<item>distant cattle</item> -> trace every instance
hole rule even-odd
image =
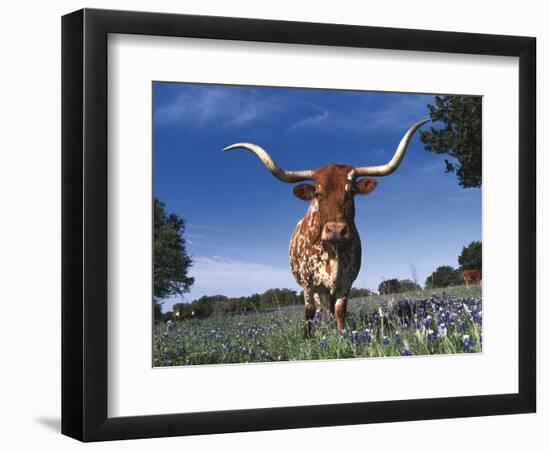
[[[463,274],[464,280],[464,284],[468,287],[472,282],[476,282],[477,286],[481,287],[482,281],[482,275],[481,270],[477,269],[472,269],[468,270],[464,270]]]
[[[386,176],[395,171],[401,163],[409,143],[416,130],[430,120],[422,120],[410,127],[403,137],[391,160],[386,165],[357,167],[341,164],[332,164],[312,170],[288,171],[280,168],[266,151],[257,145],[249,143],[239,143],[226,147],[224,151],[240,148],[246,149],[255,154],[275,177],[284,182],[290,183],[311,180],[312,184],[303,183],[294,187],[293,192],[295,196],[310,203],[306,214],[298,223],[292,236],[289,251],[290,266],[295,279],[303,288],[306,320],[304,335],[308,338],[312,331],[312,322],[317,310],[324,320],[335,314],[339,333],[343,331],[349,291],[360,270],[361,262],[361,241],[354,221],[355,215],[354,198],[356,194],[368,194],[376,188],[378,182],[372,178],[361,178],[368,176]]]

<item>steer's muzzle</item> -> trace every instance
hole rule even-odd
[[[343,223],[333,222],[329,222],[325,224],[322,233],[321,238],[323,241],[338,242],[344,241],[350,239],[350,230],[347,224]]]

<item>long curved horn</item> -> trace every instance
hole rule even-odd
[[[239,148],[243,148],[248,150],[255,154],[275,177],[284,182],[290,183],[314,179],[313,178],[313,170],[295,171],[287,171],[280,168],[266,151],[258,145],[250,143],[236,143],[225,148],[221,151],[227,151]]]
[[[416,130],[431,120],[429,119],[425,119],[416,123],[410,127],[401,140],[391,160],[387,164],[379,166],[373,166],[355,167],[355,176],[385,176],[394,172],[399,166],[404,156],[410,141]]]

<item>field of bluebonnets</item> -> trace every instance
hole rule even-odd
[[[154,366],[171,366],[332,359],[467,353],[473,353],[482,351],[482,304],[480,288],[457,286],[419,292],[386,296],[374,296],[350,300],[346,320],[346,330],[339,336],[334,322],[323,323],[316,318],[314,336],[307,340],[303,338],[304,313],[302,307],[286,307],[267,312],[252,313],[245,315],[225,315],[200,319],[172,320],[156,323],[154,328],[153,359]]]

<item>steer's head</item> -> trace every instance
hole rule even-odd
[[[321,239],[328,242],[335,243],[345,242],[350,237],[353,230],[355,213],[354,198],[355,194],[366,194],[372,191],[377,185],[377,181],[369,176],[385,176],[394,172],[400,164],[405,154],[408,145],[416,130],[429,121],[429,119],[417,122],[409,128],[401,140],[391,160],[386,165],[356,167],[347,165],[333,164],[313,170],[295,171],[288,171],[280,168],[266,151],[257,145],[249,143],[239,143],[226,147],[224,151],[240,148],[247,149],[255,154],[275,177],[284,182],[291,183],[310,180],[313,184],[303,183],[295,186],[293,190],[294,195],[303,200],[311,201],[321,229]]]
[[[310,211],[316,215],[315,223],[319,230],[321,240],[335,244],[344,243],[352,236],[355,215],[354,198],[356,194],[366,194],[372,191],[377,185],[377,181],[372,178],[356,178],[356,169],[351,166],[335,164],[331,164],[313,171],[312,184],[302,183],[294,187],[293,192],[295,196],[303,200],[313,202]]]

